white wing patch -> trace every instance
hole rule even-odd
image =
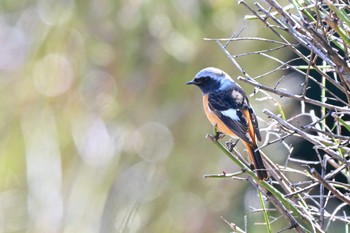
[[[240,121],[240,119],[238,115],[237,114],[237,110],[233,109],[227,109],[229,110],[221,111],[221,112],[224,116],[229,117],[233,120]]]

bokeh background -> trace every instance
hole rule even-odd
[[[202,40],[206,37],[213,38],[229,37],[244,28],[243,34],[250,36],[262,36],[266,31],[261,24],[243,20],[248,11],[235,1],[189,0],[164,1],[158,0],[81,1],[67,0],[42,0],[34,1],[0,0],[0,7],[0,232],[68,232],[192,232],[230,232],[229,227],[220,217],[244,227],[245,214],[250,232],[264,231],[265,227],[254,224],[262,220],[261,213],[252,213],[250,206],[260,207],[256,191],[249,183],[228,179],[203,179],[204,174],[227,172],[234,172],[238,169],[210,142],[205,139],[205,134],[213,129],[203,114],[200,91],[196,88],[183,85],[205,66],[215,66],[225,70],[233,77],[240,75],[223,52],[215,42]],[[254,75],[272,68],[270,62],[257,58],[242,59],[242,65]],[[254,42],[233,49],[242,52],[256,50],[265,45]],[[260,118],[262,106],[252,98],[251,102]],[[254,88],[240,83],[250,95]]]

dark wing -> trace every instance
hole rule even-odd
[[[256,136],[259,141],[261,141],[261,137],[260,133],[257,119],[253,109],[251,107],[249,103],[249,101],[245,93],[239,86],[235,86],[232,91],[231,93],[232,99],[233,97],[235,104],[238,106],[236,107],[243,110],[241,111],[244,111],[248,110],[249,114],[249,116],[245,115],[245,111],[244,114],[242,114],[246,116],[246,118],[249,118],[252,124],[251,125],[252,129],[248,130],[251,132],[251,137],[256,137],[254,136]],[[254,142],[255,140],[255,138],[254,138]]]
[[[225,93],[219,92],[221,93],[213,93],[209,94],[208,101],[209,107],[224,124],[231,130],[240,138],[250,144],[253,143],[249,136],[248,131],[248,125],[247,120],[240,110],[241,104],[236,102],[232,97],[231,93]]]

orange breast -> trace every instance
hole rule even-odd
[[[204,109],[206,115],[208,119],[211,123],[212,125],[216,125],[218,131],[219,131],[233,138],[237,138],[237,137],[234,132],[227,127],[216,115],[209,107],[208,102],[208,95],[204,95],[203,97],[203,101]]]

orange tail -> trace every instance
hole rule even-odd
[[[252,145],[254,146],[247,144],[249,143],[244,142],[245,145],[254,164],[254,166],[256,170],[257,175],[260,180],[265,180],[269,177],[268,176],[266,169],[259,151],[257,147],[258,146]]]

